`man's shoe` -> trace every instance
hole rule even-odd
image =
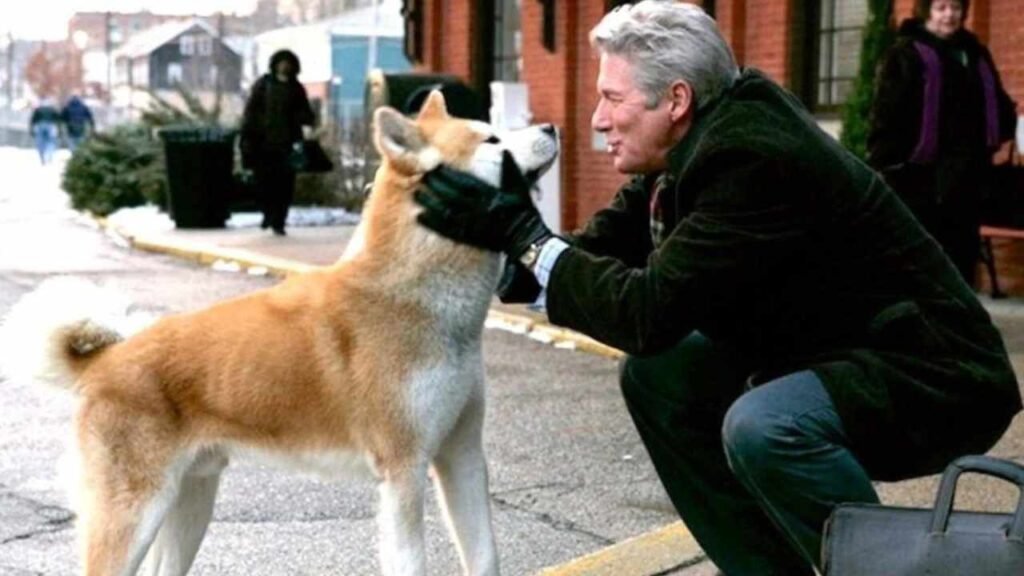
[[[273,230],[273,234],[277,236],[285,236],[287,235],[285,229],[282,227],[274,227]]]

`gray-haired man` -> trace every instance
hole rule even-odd
[[[681,3],[647,0],[608,14],[590,35],[602,57],[593,127],[606,135],[615,168],[637,176],[575,236],[558,239],[543,225],[512,162],[500,190],[443,167],[430,175],[417,196],[424,209],[419,221],[450,239],[505,253],[518,264],[519,275],[544,287],[549,319],[628,352],[620,377],[626,402],[660,477],[680,515],[714,562],[728,575],[808,575],[818,563],[822,525],[837,502],[878,501],[871,479],[893,480],[937,472],[958,455],[987,451],[1022,407],[1016,381],[997,330],[944,254],[879,177],[824,133],[793,97],[755,70],[739,71],[713,21],[697,8]]]

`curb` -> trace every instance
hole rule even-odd
[[[696,541],[680,521],[664,527],[623,541],[563,564],[543,569],[538,576],[655,576],[700,563],[706,558]],[[267,256],[247,250],[213,247],[206,243],[129,233],[118,229],[101,218],[94,218],[100,228],[120,239],[129,247],[149,252],[165,254],[204,265],[213,265],[219,262],[233,263],[251,273],[260,272],[282,277],[318,270],[323,267],[286,259]],[[485,326],[525,335],[537,341],[565,349],[582,351],[615,360],[625,356],[623,352],[574,331],[557,327],[535,317],[495,309],[489,310]]]
[[[663,528],[626,540],[559,566],[552,567],[542,570],[538,576],[654,576],[674,572],[702,562],[707,559],[693,537],[681,522],[675,522]]]

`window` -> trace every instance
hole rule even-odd
[[[519,82],[522,66],[521,51],[520,0],[495,0],[494,4],[495,14],[494,61],[494,80],[506,82]]]
[[[183,71],[180,63],[172,63],[167,66],[167,81],[168,85],[173,86],[180,84],[182,80]]]
[[[852,89],[858,70],[863,33],[868,17],[867,0],[818,0],[821,6],[807,12],[817,12],[814,33],[816,58],[810,59],[805,65],[815,66],[810,72],[813,78],[805,92],[811,108],[816,111],[834,111],[845,102]]]
[[[401,12],[404,20],[404,52],[410,62],[421,62],[423,57],[423,15],[422,0],[403,0]]]
[[[180,37],[180,54],[188,56],[195,54],[195,37],[190,35]]]
[[[203,36],[198,38],[198,55],[208,56],[212,54],[212,44],[213,46],[212,38],[208,36]]]

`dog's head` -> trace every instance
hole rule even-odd
[[[443,259],[449,272],[458,260],[466,270],[484,263],[497,264],[496,255],[448,241],[415,222],[416,215],[422,210],[413,198],[423,175],[442,164],[470,173],[495,186],[500,185],[503,154],[507,150],[528,179],[533,182],[551,167],[558,153],[557,131],[550,125],[535,126],[513,131],[498,131],[486,123],[453,117],[448,114],[443,95],[435,90],[427,98],[417,118],[411,119],[390,108],[379,108],[374,115],[374,139],[382,161],[375,178],[372,191],[364,207],[362,220],[342,256],[343,261],[354,259],[360,254],[389,254],[391,259],[413,259],[428,269]]]
[[[493,185],[500,184],[503,151],[508,151],[529,180],[535,181],[553,164],[558,152],[557,131],[550,124],[535,126],[513,131],[497,131],[490,124],[448,116],[443,95],[435,90],[427,98],[417,118],[413,121],[390,108],[380,108],[375,115],[375,142],[381,156],[391,169],[405,176],[421,175],[443,164],[468,172]]]

